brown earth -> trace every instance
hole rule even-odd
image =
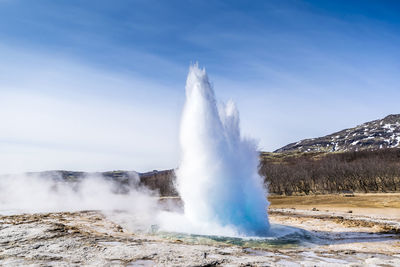
[[[339,212],[346,212],[358,215],[369,215],[382,216],[387,218],[400,219],[400,193],[372,193],[368,194],[342,194],[320,195],[296,196],[288,196],[270,195],[268,199],[271,203],[270,208],[275,209],[288,208],[292,208],[306,210],[310,210],[314,209],[326,211]]]

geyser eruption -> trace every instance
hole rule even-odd
[[[216,234],[215,226],[223,229],[230,229],[230,234],[244,236],[263,236],[268,232],[269,226],[267,212],[268,202],[265,188],[261,178],[258,173],[259,160],[255,141],[241,137],[239,122],[239,114],[233,102],[217,105],[213,89],[208,79],[205,69],[200,69],[197,64],[190,67],[186,85],[186,102],[184,108],[181,125],[180,139],[182,152],[181,164],[177,172],[177,181],[178,189],[184,203],[184,214],[189,223],[202,228],[201,233],[206,234]]]

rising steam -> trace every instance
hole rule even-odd
[[[189,231],[202,234],[237,235],[266,235],[269,228],[267,213],[268,203],[262,181],[257,171],[259,162],[255,142],[250,139],[243,138],[240,133],[238,112],[233,102],[229,102],[225,105],[217,106],[216,100],[205,70],[199,68],[197,64],[190,67],[186,85],[186,102],[184,108],[181,125],[180,139],[182,152],[182,161],[177,172],[177,184],[179,193],[184,203],[184,218],[174,219],[178,222],[183,220],[186,225],[176,224],[178,229],[167,228],[171,230]]]
[[[59,174],[52,172],[47,173],[4,175],[0,177],[0,214],[36,213],[37,212],[57,212],[91,210],[100,210],[107,213],[117,210],[136,215],[137,218],[141,218],[140,224],[149,224],[153,223],[152,218],[158,210],[157,194],[139,186],[139,177],[137,173],[131,172],[124,182],[113,180],[98,174],[87,175],[76,180],[72,181],[68,181]]]

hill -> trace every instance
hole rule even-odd
[[[51,170],[53,171],[34,172],[26,173],[27,176],[33,175],[55,180],[59,182],[74,183],[78,183],[87,177],[93,176],[96,177],[102,177],[111,182],[115,185],[115,190],[120,193],[124,193],[129,190],[129,187],[133,185],[138,186],[143,186],[156,191],[162,196],[173,196],[177,195],[174,184],[175,180],[175,175],[174,170],[165,170],[159,171],[155,170],[144,173],[138,173],[134,171],[127,171],[119,170],[103,172],[96,172],[92,173],[84,172],[60,170]]]
[[[293,143],[287,145],[274,151],[279,153],[286,152],[342,152],[366,150],[373,150],[389,148],[400,148],[400,114],[389,115],[382,119],[371,121],[357,126],[353,128],[345,129],[341,131],[322,137],[306,139]]]

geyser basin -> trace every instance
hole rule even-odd
[[[184,218],[171,215],[169,223],[161,225],[162,229],[173,231],[182,231],[183,228],[188,233],[232,236],[268,236],[269,223],[267,213],[268,203],[267,198],[267,191],[261,178],[258,173],[259,158],[255,141],[241,137],[239,122],[239,114],[233,102],[225,104],[217,104],[214,93],[205,70],[200,68],[196,64],[190,67],[186,85],[186,101],[183,112],[180,132],[181,156],[181,163],[177,172],[177,187],[184,204]]]
[[[270,237],[233,237],[210,235],[202,235],[182,233],[160,232],[155,232],[153,233],[165,239],[174,240],[179,240],[183,242],[191,244],[212,245],[233,245],[250,248],[258,248],[262,249],[273,248],[292,248],[302,246],[308,246],[313,239],[312,234],[305,230],[293,227],[281,225],[276,225],[272,224],[270,228]]]

